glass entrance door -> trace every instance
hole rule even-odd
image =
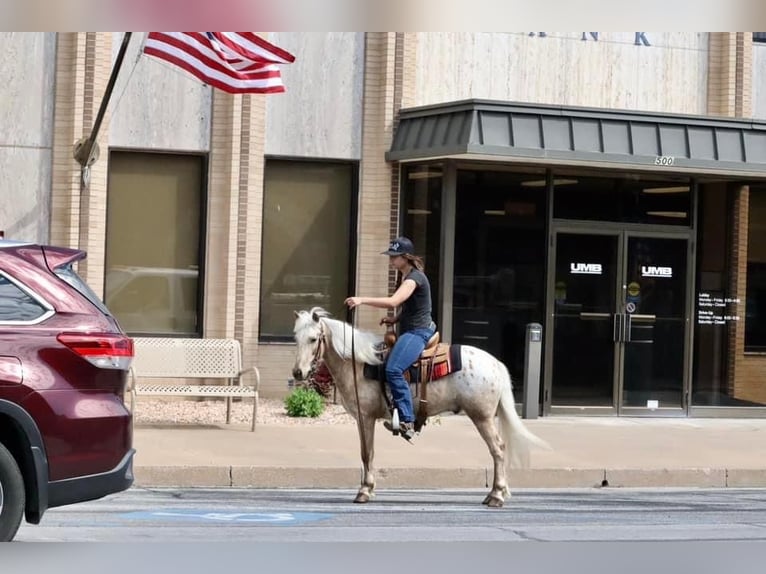
[[[553,382],[552,397],[554,405],[612,407],[614,403],[615,365],[617,358],[613,330],[613,322],[617,301],[617,290],[619,259],[619,235],[594,235],[559,233],[556,242],[555,285],[553,299],[553,355],[552,372]]]
[[[598,231],[561,230],[554,233],[555,276],[549,290],[549,308],[545,407],[559,411],[591,409],[629,414],[653,414],[678,412],[684,407],[688,330],[688,238],[606,230]]]
[[[623,315],[622,357],[623,375],[620,402],[624,408],[634,407],[651,409],[682,408],[686,357],[687,278],[687,240],[656,237],[627,236],[627,261]]]

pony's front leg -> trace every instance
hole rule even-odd
[[[361,420],[357,419],[357,424],[360,437],[361,455],[363,466],[363,474],[361,486],[354,500],[355,503],[367,503],[374,495],[375,482],[373,474],[374,441],[375,423],[375,418],[368,415]]]

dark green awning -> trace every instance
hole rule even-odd
[[[526,163],[594,166],[644,170],[648,169],[673,173],[696,173],[766,180],[766,122],[705,116],[667,115],[606,109],[554,106],[482,100],[468,100],[458,102],[402,110],[391,149],[386,155],[387,161],[407,161],[449,157],[503,161],[522,161]]]

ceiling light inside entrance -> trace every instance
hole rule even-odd
[[[658,217],[675,218],[687,218],[687,212],[665,211],[648,211],[646,215]]]
[[[543,187],[547,185],[547,180],[543,179],[539,180],[529,180],[521,182],[522,187]],[[559,185],[570,185],[578,183],[578,180],[574,179],[554,179],[553,182],[554,186]]]
[[[430,170],[426,169],[421,171],[410,171],[408,174],[408,179],[413,180],[419,180],[433,178],[438,178],[442,177],[442,170],[436,170],[432,169]]]
[[[689,186],[677,186],[675,187],[668,187],[646,188],[643,189],[643,193],[650,194],[662,194],[685,193],[689,193]]]

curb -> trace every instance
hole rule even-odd
[[[671,487],[728,488],[766,487],[766,469],[686,468],[670,469],[590,469],[555,468],[512,470],[509,477],[511,488]],[[361,478],[361,468],[274,467],[258,466],[138,466],[134,468],[135,487],[233,487],[266,488],[357,488]],[[491,468],[381,468],[375,470],[377,488],[487,488],[493,479]]]

